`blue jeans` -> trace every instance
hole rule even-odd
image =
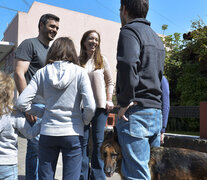
[[[122,168],[121,170],[125,180],[151,180],[150,171],[148,165],[150,158],[150,146],[156,147],[160,147],[160,132],[162,123],[162,119],[161,110],[150,108],[142,108],[138,106],[131,106],[125,114],[129,121],[125,121],[119,118],[116,126],[118,135],[118,139],[122,150],[123,159],[122,164]]]
[[[38,180],[38,173],[39,157],[38,159],[39,153],[39,144],[38,146],[39,139],[39,135],[32,139],[28,139],[27,141],[27,145],[26,162],[26,180]],[[35,104],[36,106],[40,108],[44,108],[45,106],[42,104]],[[37,121],[39,121],[42,119],[37,118]]]
[[[13,165],[0,165],[0,179],[3,180],[18,180],[18,168],[17,164]]]
[[[38,169],[39,176],[39,180],[53,180],[55,175],[56,167],[60,151],[62,152],[63,172],[63,180],[78,180],[80,176],[82,161],[82,136],[52,136],[40,135],[39,146],[39,171]]]
[[[26,180],[38,180],[38,171],[39,157],[38,159],[39,153],[39,147],[38,143],[39,139],[39,134],[38,136],[30,140],[28,138],[27,142],[27,146],[26,161]]]
[[[90,125],[86,126],[85,126],[84,130],[83,147],[83,157],[81,173],[80,180],[89,180],[87,179],[96,180],[105,180],[105,174],[103,169],[104,167],[104,163],[102,159],[101,158],[100,148],[104,139],[104,130],[108,114],[105,109],[101,108],[97,108],[94,116],[91,122],[92,126],[92,130],[93,148],[91,160],[91,167],[89,171],[89,152],[88,144],[90,132]]]

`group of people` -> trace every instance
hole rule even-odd
[[[81,48],[78,56],[72,40],[68,37],[58,37],[49,48],[49,43],[54,40],[59,28],[59,17],[52,14],[43,14],[38,23],[39,32],[38,37],[24,40],[17,49],[15,55],[16,59],[15,64],[14,80],[7,74],[0,72],[0,153],[0,179],[18,179],[17,162],[17,143],[18,131],[28,139],[26,158],[26,180],[50,180],[54,179],[58,157],[60,152],[62,153],[63,169],[63,179],[74,180],[82,179],[87,180],[105,180],[104,166],[100,153],[100,148],[104,138],[104,129],[109,112],[114,106],[112,100],[114,85],[110,68],[106,57],[101,54],[100,45],[100,34],[95,30],[89,30],[83,34],[80,44]],[[123,156],[122,171],[124,179],[143,179],[150,180],[150,172],[148,166],[151,146],[160,146],[161,135],[166,127],[166,122],[162,123],[162,87],[161,82],[163,78],[165,51],[162,41],[150,27],[150,22],[146,20],[149,4],[148,0],[121,0],[120,15],[122,26],[119,36],[117,51],[117,75],[116,90],[117,102],[120,107],[116,124],[119,142],[121,146]],[[93,149],[90,167],[89,164],[89,149],[88,145],[90,130],[92,130]],[[13,107],[13,102],[15,84],[20,95]]]

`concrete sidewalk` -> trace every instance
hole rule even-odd
[[[26,148],[27,140],[20,137],[18,139],[18,149],[19,147],[18,156],[18,164],[19,176],[18,180],[25,180],[25,162]],[[58,180],[62,180],[62,158],[61,153],[58,160],[58,164],[57,165],[55,179]],[[114,176],[110,178],[105,178],[108,180],[121,180],[120,176],[118,174],[114,174]]]

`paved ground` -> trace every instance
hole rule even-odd
[[[19,151],[18,153],[19,157],[18,155],[19,173],[19,178],[17,179],[21,180],[25,180],[25,163],[26,147],[26,139],[21,138],[19,137],[18,143]],[[57,180],[61,180],[62,178],[62,172],[61,153],[58,160],[58,162],[56,172],[55,179]],[[107,180],[119,180],[121,179],[119,175],[117,174],[113,174],[115,175],[111,178],[107,178]]]

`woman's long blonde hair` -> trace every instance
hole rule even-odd
[[[95,33],[97,34],[99,38],[99,42],[97,47],[96,48],[93,58],[94,58],[95,70],[98,69],[102,69],[104,65],[103,62],[103,58],[101,54],[100,45],[100,34],[95,30],[88,30],[90,31],[86,31],[83,35],[80,43],[81,47],[80,53],[79,60],[81,66],[84,67],[87,61],[87,59],[88,57],[86,48],[84,44],[87,38],[91,33]]]
[[[13,102],[14,92],[15,84],[13,78],[9,75],[1,71],[0,72],[0,116],[4,114],[5,114],[9,113],[13,111]]]

